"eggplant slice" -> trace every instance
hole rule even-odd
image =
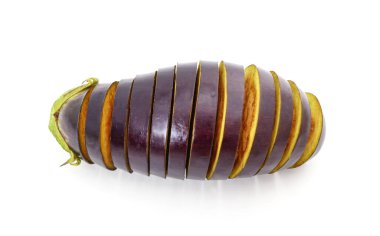
[[[234,165],[237,148],[242,125],[242,121],[244,98],[244,70],[243,66],[230,63],[221,62],[219,66],[219,77],[218,100],[218,107],[217,118],[214,141],[211,160],[207,175],[207,179],[218,179],[220,180],[228,178]]]
[[[198,84],[197,93],[193,110],[194,111],[191,126],[192,130],[189,145],[189,153],[187,161],[187,178],[192,179],[199,179],[201,180],[206,178],[208,168],[210,161],[217,115],[218,101],[218,91],[219,75],[218,62],[209,62],[203,61],[199,63],[198,74]]]
[[[150,140],[150,173],[157,176],[165,178],[166,176],[166,170],[168,150],[169,139],[170,131],[170,124],[172,109],[172,103],[174,79],[175,67],[171,67],[169,68],[159,69],[157,73],[156,80],[155,90],[154,95],[152,119],[151,131]]]
[[[175,80],[173,106],[170,134],[169,150],[167,166],[167,176],[179,179],[184,179],[186,171],[186,161],[191,118],[195,89],[197,86],[197,63],[188,63],[184,64],[178,64],[176,68],[176,76]]]
[[[152,102],[154,94],[155,73],[145,74],[136,76],[134,82],[130,100],[130,109],[128,129],[128,153],[129,163],[132,170],[145,175],[149,175],[149,141],[151,120]]]
[[[132,171],[130,167],[128,159],[127,140],[127,127],[129,115],[129,104],[131,91],[133,80],[131,79],[124,79],[119,82],[115,95],[114,102],[112,117],[112,125],[110,137],[111,151],[112,158],[114,163],[115,167],[121,169],[126,170],[130,173]]]

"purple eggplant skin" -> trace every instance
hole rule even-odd
[[[187,147],[193,102],[197,79],[197,63],[179,63],[176,68],[176,74],[174,90],[173,105],[172,118],[171,122],[170,135],[169,150],[167,164],[167,176],[174,178],[181,179],[185,178],[187,151]]]
[[[305,148],[307,143],[310,131],[311,123],[311,113],[309,103],[306,94],[300,89],[298,89],[300,93],[301,99],[301,104],[302,110],[301,125],[299,135],[295,146],[288,161],[279,169],[282,170],[287,169],[294,165],[299,159],[304,151]]]
[[[89,100],[88,107],[86,123],[85,131],[86,139],[86,145],[89,156],[92,161],[97,164],[106,168],[100,148],[100,131],[101,119],[104,101],[105,97],[110,86],[110,84],[98,84],[94,89]]]
[[[130,94],[133,82],[133,79],[125,79],[120,81],[116,90],[112,115],[111,135],[110,140],[111,153],[113,162],[116,168],[126,170],[131,172],[127,156],[127,141],[126,137],[127,126],[129,111],[129,104]]]
[[[275,108],[275,87],[273,78],[271,73],[259,68],[258,67],[258,71],[260,80],[260,103],[256,133],[253,142],[249,157],[247,161],[245,166],[238,176],[239,177],[249,177],[255,175],[261,167],[264,162],[269,149],[274,124]]]
[[[167,68],[157,70],[153,107],[151,128],[150,143],[150,154],[149,158],[150,162],[150,174],[158,176],[164,178],[166,177],[166,168],[169,139],[170,123],[172,108],[173,89],[175,72],[175,66]]]
[[[280,86],[280,97],[281,101],[280,116],[278,130],[276,138],[271,154],[267,158],[265,164],[257,174],[269,174],[278,164],[281,160],[287,144],[289,137],[291,129],[293,117],[293,97],[291,88],[288,82],[279,76],[278,78]]]
[[[130,166],[132,170],[145,175],[149,175],[149,136],[151,120],[152,100],[154,95],[155,73],[149,73],[136,76],[134,80],[130,100],[130,108],[128,128],[128,157]]]
[[[58,125],[60,132],[61,130],[62,135],[68,144],[71,149],[79,155],[80,151],[78,136],[78,130],[79,116],[83,100],[88,90],[87,90],[80,93],[66,102],[62,108],[59,113],[58,121]]]
[[[210,162],[213,142],[216,120],[217,115],[218,99],[219,72],[218,63],[216,62],[212,62],[200,61],[199,78],[199,85],[194,112],[194,116],[192,121],[193,133],[189,143],[190,147],[190,155],[188,156],[187,169],[187,178],[192,179],[204,180],[206,178],[208,167]]]
[[[244,67],[240,65],[225,62],[226,77],[227,83],[227,104],[225,118],[225,126],[217,164],[216,164],[214,172],[210,179],[219,180],[224,180],[228,178],[234,165],[235,159],[242,122],[244,99],[244,86],[245,80]]]

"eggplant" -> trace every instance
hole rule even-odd
[[[242,121],[244,98],[244,70],[243,66],[230,63],[220,62],[219,68],[218,106],[217,123],[215,132],[212,156],[207,175],[207,179],[215,179],[222,180],[228,178],[234,165],[240,133],[242,128]]]
[[[167,168],[167,176],[179,179],[184,179],[186,171],[186,161],[188,153],[188,144],[192,110],[194,97],[197,85],[197,63],[179,63],[176,68],[176,72],[174,92],[173,107],[170,134],[169,150]]]
[[[275,107],[275,87],[273,78],[271,73],[252,65],[246,69],[246,80],[251,80],[254,86],[250,88],[245,93],[252,93],[254,97],[252,102],[251,102],[246,105],[251,107],[247,109],[252,109],[253,113],[245,116],[253,116],[250,126],[246,132],[250,132],[244,152],[244,156],[238,157],[233,170],[231,173],[230,178],[241,177],[248,177],[256,174],[264,162],[270,146],[274,123]],[[245,136],[243,133],[242,138]]]
[[[275,122],[272,139],[273,143],[272,145],[272,149],[269,149],[266,159],[262,166],[257,174],[267,174],[271,172],[278,164],[281,160],[287,144],[292,124],[293,116],[293,104],[292,91],[290,86],[288,82],[280,77],[274,72],[272,72],[276,87],[276,109]]]
[[[130,110],[128,128],[128,157],[130,166],[132,170],[145,175],[149,175],[149,141],[152,107],[152,102],[154,95],[155,73],[147,73],[149,74],[138,75],[134,80],[133,88],[131,93],[130,104]]]
[[[127,132],[129,116],[129,104],[131,91],[133,80],[131,79],[124,79],[119,82],[115,95],[112,117],[112,125],[110,137],[111,153],[113,161],[115,167],[121,169],[126,170],[130,173],[132,171],[130,167],[127,154],[128,154],[127,143]]]
[[[218,102],[218,93],[219,75],[218,62],[210,62],[202,61],[199,65],[197,93],[193,110],[193,114],[191,126],[192,130],[189,146],[190,152],[187,161],[187,170],[186,174],[188,179],[205,179],[210,161],[214,135],[217,114]]]
[[[268,72],[253,65],[244,68],[239,65],[221,61],[221,63],[202,61],[198,63],[180,63],[175,66],[160,69],[154,73],[138,75],[133,79],[117,81],[110,84],[98,84],[97,79],[91,78],[82,85],[66,92],[55,101],[50,113],[49,128],[59,144],[70,154],[70,159],[63,164],[79,165],[82,159],[91,164],[96,163],[110,170],[122,169],[129,172],[181,179],[187,178],[201,180],[207,179],[220,180],[239,177],[247,177],[259,174],[275,173],[276,171],[301,166],[319,152],[325,138],[326,126],[321,106],[317,98],[312,93],[304,93],[294,82],[284,80],[274,72]]]
[[[168,67],[170,68],[159,69],[157,72],[154,96],[151,128],[150,141],[150,173],[157,176],[165,178],[166,176],[166,171],[168,151],[169,139],[170,131],[169,127],[171,122],[172,105],[175,67]]]

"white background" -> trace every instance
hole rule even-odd
[[[377,1],[245,1],[128,1],[0,1],[0,143],[1,147],[0,180],[0,235],[186,235],[317,235],[330,234],[379,235],[380,189],[379,121],[380,9]],[[321,102],[327,123],[326,142],[318,156],[301,168],[272,175],[229,181],[182,181],[108,171],[97,166],[84,164],[78,167],[59,167],[68,157],[55,141],[47,129],[50,109],[57,96],[91,76],[98,77],[101,82],[111,82],[182,62],[196,61],[200,59],[235,62],[246,66],[253,63],[268,70],[274,70],[284,78],[294,80],[301,89],[315,93]]]

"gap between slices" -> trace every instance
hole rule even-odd
[[[146,147],[146,155],[148,167],[148,176],[150,176],[150,141],[152,125],[152,116],[153,112],[155,91],[156,87],[157,72],[156,70],[153,79],[153,86],[151,95],[150,100],[150,108],[148,124],[147,144]]]
[[[134,80],[133,79],[131,86],[129,95],[128,100],[126,120],[124,132],[124,154],[126,162],[126,166],[129,173],[133,173],[133,171],[130,165],[128,153],[128,139],[129,125],[128,127],[130,116],[130,111],[131,97],[134,84]]]
[[[194,132],[195,121],[197,100],[198,98],[200,86],[201,70],[201,62],[199,62],[197,68],[196,80],[195,85],[193,99],[192,107],[190,117],[190,121],[188,138],[187,143],[187,153],[185,170],[186,174],[185,175],[187,179],[188,173],[188,169],[191,158],[191,153],[193,140]]]
[[[290,81],[288,81],[291,87],[293,96],[293,119],[290,133],[289,137],[288,142],[283,155],[280,162],[279,163],[270,173],[274,173],[277,171],[288,161],[295,146],[296,145],[300,130],[301,125],[302,111],[302,106],[300,93],[297,86],[294,82],[289,80]]]
[[[165,151],[165,178],[167,177],[168,169],[168,162],[169,156],[171,131],[172,121],[174,110],[175,101],[176,87],[176,80],[177,70],[177,66],[174,66],[173,80],[172,89],[172,94],[171,98],[169,115],[168,120],[167,130],[166,134]]]
[[[317,147],[320,140],[323,128],[323,115],[321,106],[316,96],[310,93],[306,93],[309,103],[311,114],[311,123],[310,132],[307,143],[305,149],[303,153],[297,162],[291,167],[289,168],[294,168],[300,166],[306,162],[308,161],[315,151]]]

